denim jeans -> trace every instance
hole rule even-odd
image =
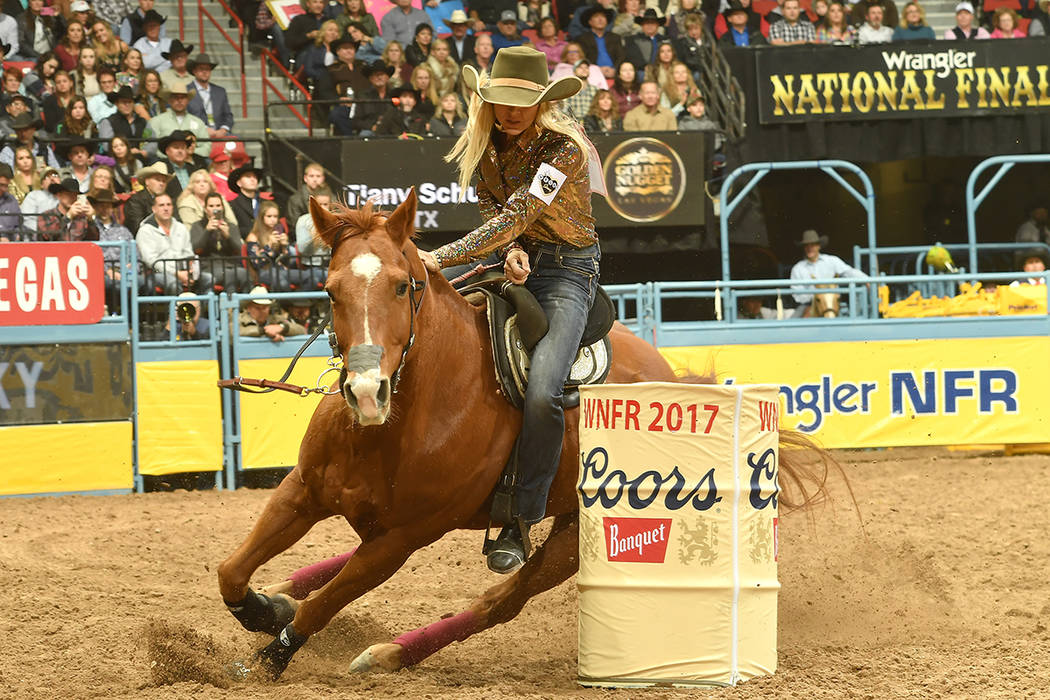
[[[584,248],[539,244],[528,248],[531,270],[526,286],[534,295],[548,317],[549,330],[532,351],[522,427],[517,443],[518,477],[514,500],[517,515],[530,524],[543,520],[549,489],[558,469],[564,433],[564,416],[561,404],[564,384],[575,359],[598,284],[600,252],[597,244]]]

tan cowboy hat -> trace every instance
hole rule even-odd
[[[803,232],[801,241],[797,241],[797,245],[802,246],[809,244],[818,244],[822,247],[826,246],[828,242],[828,236],[824,235],[819,235],[814,229],[810,229]]]
[[[142,168],[135,173],[135,178],[141,182],[146,178],[153,175],[161,176],[169,180],[171,179],[172,175],[168,172],[166,164],[159,161],[151,165]]]
[[[574,76],[567,76],[550,83],[546,55],[526,45],[501,49],[496,55],[489,78],[482,83],[479,73],[473,66],[465,65],[462,71],[464,84],[486,102],[511,106],[530,107],[541,102],[565,99],[579,92],[583,85],[582,81]]]
[[[469,24],[469,19],[465,12],[458,9],[453,11],[449,17],[442,20],[445,25],[451,28],[455,25],[462,24]]]
[[[270,291],[263,285],[256,285],[250,290],[248,302],[265,306],[273,305],[274,301],[266,296]]]

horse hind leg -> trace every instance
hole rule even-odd
[[[529,599],[564,582],[578,570],[578,515],[574,512],[556,517],[551,533],[543,544],[514,576],[492,587],[472,603],[467,610],[404,634],[389,643],[373,645],[359,655],[350,666],[350,672],[385,671],[389,672],[415,665],[453,642],[462,641],[480,632],[513,619],[518,615]]]

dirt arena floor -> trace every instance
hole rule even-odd
[[[1047,563],[1050,559],[1045,498],[1050,457],[962,453],[931,449],[838,453],[860,506],[860,519],[839,485],[832,507],[786,517],[781,523],[779,669],[777,675],[721,690],[583,690],[576,685],[576,591],[574,579],[531,602],[517,620],[442,651],[412,670],[386,675],[351,676],[346,671],[351,660],[368,645],[464,608],[473,596],[498,578],[485,570],[476,533],[456,533],[412,557],[399,575],[346,609],[299,653],[280,682],[228,683],[220,672],[224,661],[248,655],[268,640],[241,630],[218,599],[215,566],[244,536],[269,494],[265,491],[156,493],[140,496],[0,500],[0,585],[5,597],[0,623],[0,697],[63,699],[68,698],[557,698],[714,697],[737,698],[1036,698],[1050,695]],[[347,550],[356,540],[346,524],[331,519],[257,574],[256,585],[274,582],[296,567]]]

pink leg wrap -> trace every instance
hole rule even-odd
[[[356,551],[356,548],[348,552],[299,569],[287,578],[293,582],[291,594],[294,599],[300,600],[304,599],[313,591],[323,586],[336,576]]]
[[[403,667],[415,665],[432,654],[455,641],[464,641],[476,631],[477,619],[474,613],[469,610],[404,634],[395,639],[393,643],[400,644],[403,648],[401,656]]]

